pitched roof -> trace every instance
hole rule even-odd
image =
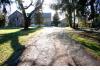
[[[9,16],[8,18],[17,13],[21,14],[22,16],[22,13],[17,10],[10,15]]]

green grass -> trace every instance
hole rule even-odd
[[[20,28],[16,29],[0,29],[0,65],[12,65],[16,64],[17,59],[18,59],[22,52],[24,48],[24,46],[26,42],[27,41],[29,36],[31,36],[36,35],[36,34],[39,30],[41,28],[32,28],[26,31],[25,31]]]
[[[78,34],[79,33],[72,32],[68,32],[69,36],[74,40],[86,46],[85,47],[85,48],[87,52],[91,54],[91,55],[97,59],[100,59],[100,43],[96,42],[98,41],[92,40],[90,40],[92,39],[88,37],[84,37]]]

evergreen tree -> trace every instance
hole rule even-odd
[[[53,17],[53,20],[52,25],[57,26],[58,26],[59,22],[60,24],[59,17],[59,16],[57,12],[56,12]]]

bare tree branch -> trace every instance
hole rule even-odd
[[[31,2],[28,6],[24,7],[24,9],[28,9],[31,5],[32,7],[33,2],[32,0]]]
[[[42,0],[42,2],[38,5],[37,5],[33,11],[29,14],[28,18],[30,18],[32,15],[34,13],[41,8],[44,2],[44,0]],[[36,4],[37,4],[39,0],[38,0]]]

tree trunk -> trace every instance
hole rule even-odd
[[[28,30],[27,22],[25,22],[24,30]]]
[[[69,24],[71,28],[72,26],[72,13],[70,11],[69,16]]]
[[[76,19],[75,10],[74,12],[74,23],[73,27],[75,30],[76,27],[76,23],[75,25]]]
[[[21,1],[22,0],[18,0],[18,2],[22,10],[23,15],[24,19],[24,30],[28,30],[28,22],[29,24],[28,20],[24,7]]]
[[[25,18],[24,26],[24,30],[28,30],[29,24],[30,26],[30,22],[29,18]]]
[[[41,9],[41,8],[43,4],[44,0],[42,0],[41,4],[40,1],[41,0],[38,0],[35,8],[29,15],[28,17],[26,14],[26,10],[25,12],[26,7],[25,9],[24,6],[22,2],[22,0],[18,0],[18,3],[21,8],[23,14],[24,20],[24,30],[28,30],[28,28],[31,22],[31,19],[30,19],[33,13],[34,13],[38,10]],[[28,7],[30,7],[32,5],[30,4]],[[39,3],[40,3],[40,4],[39,5]]]

